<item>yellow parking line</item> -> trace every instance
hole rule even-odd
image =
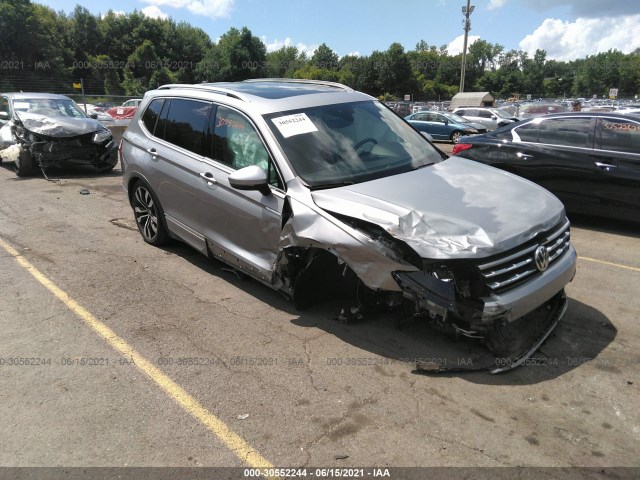
[[[169,377],[147,360],[108,327],[74,300],[65,292],[57,286],[28,261],[16,250],[0,238],[0,246],[39,282],[69,308],[74,313],[105,340],[109,345],[128,359],[133,359],[135,366],[153,381],[181,407],[203,424],[214,434],[240,459],[255,468],[273,468],[272,464],[262,456],[241,437],[233,431],[222,421],[204,407],[193,397]]]
[[[607,265],[630,270],[640,272],[640,268],[609,262],[592,258],[579,256],[579,259]]]

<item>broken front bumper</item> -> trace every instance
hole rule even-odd
[[[466,319],[469,324],[469,330],[478,334],[468,336],[479,336],[493,325],[510,323],[526,315],[545,303],[561,291],[575,276],[577,254],[570,244],[566,251],[545,271],[541,272],[519,285],[504,291],[492,293],[475,301],[459,301],[454,281],[443,281],[424,271],[408,272],[394,272],[393,277],[402,289],[405,296],[415,303],[418,311],[446,319],[451,314],[457,319]]]

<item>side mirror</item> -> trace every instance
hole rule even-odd
[[[271,190],[268,184],[267,176],[264,170],[258,166],[252,165],[238,170],[229,175],[228,179],[231,186],[239,190],[256,190],[265,195],[271,194]]]
[[[424,131],[420,131],[420,134],[426,138],[429,142],[433,142],[433,137],[428,133]]]
[[[497,116],[493,115],[491,117],[492,120],[497,120]]]
[[[9,114],[5,111],[0,111],[0,121],[8,121],[10,118]]]
[[[98,118],[98,114],[94,112],[94,113],[89,114],[88,116],[93,119],[96,120]]]

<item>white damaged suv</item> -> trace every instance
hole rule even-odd
[[[576,253],[570,242],[568,221],[561,201],[545,190],[516,176],[459,157],[447,158],[417,131],[376,99],[340,84],[299,80],[265,80],[230,83],[167,85],[146,94],[121,143],[121,158],[124,182],[141,236],[150,244],[159,245],[171,238],[179,239],[204,254],[220,260],[291,297],[298,306],[308,305],[328,286],[350,294],[360,304],[410,308],[410,314],[424,317],[457,334],[483,339],[494,352],[514,358],[508,365],[517,366],[542,343],[567,309],[563,289],[576,273]]]

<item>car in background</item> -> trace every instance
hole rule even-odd
[[[537,102],[535,103],[529,103],[520,105],[514,115],[516,117],[520,120],[537,117],[554,113],[561,113],[571,110],[568,106],[561,103],[547,103]]]
[[[142,100],[143,99],[129,99],[120,106],[112,107],[105,112],[112,117],[117,125],[126,125],[133,117],[137,111]]]
[[[551,191],[564,203],[568,211],[637,222],[640,218],[640,115],[598,112],[568,112],[528,119],[483,135],[463,138],[453,149],[454,155],[496,167],[528,179]]]
[[[483,339],[491,350],[511,359],[509,367],[519,365],[537,349],[565,313],[567,303],[562,290],[575,274],[576,255],[569,239],[569,225],[562,204],[547,191],[524,180],[462,158],[449,158],[377,99],[340,84],[319,81],[266,79],[240,82],[164,86],[146,93],[143,103],[124,134],[121,146],[123,181],[140,234],[145,242],[159,246],[174,237],[287,295],[298,307],[309,306],[327,291],[348,296],[347,317],[362,308],[405,308],[410,316],[437,323],[453,334]]]
[[[121,106],[124,107],[139,107],[141,102],[142,102],[142,99],[138,98],[134,98],[136,99],[130,99],[124,102]]]
[[[452,112],[458,115],[464,117],[473,122],[483,124],[489,132],[498,128],[518,121],[518,117],[513,117],[502,111],[497,108],[481,107],[458,107]]]
[[[447,112],[441,112],[423,111],[404,117],[413,127],[420,131],[430,134],[434,140],[446,140],[457,143],[462,136],[482,133],[486,133],[487,129],[484,125],[470,122],[470,121],[458,115]]]
[[[91,165],[101,172],[111,171],[118,161],[116,144],[113,140],[111,132],[97,120],[88,116],[73,100],[65,96],[52,93],[0,93],[0,159],[14,162],[17,175],[21,177],[31,175],[37,167],[43,170],[51,166],[58,167],[65,165]]]
[[[115,125],[115,119],[107,113],[105,109],[96,105],[92,104],[76,103],[90,118],[98,119],[97,120],[107,127]]]

